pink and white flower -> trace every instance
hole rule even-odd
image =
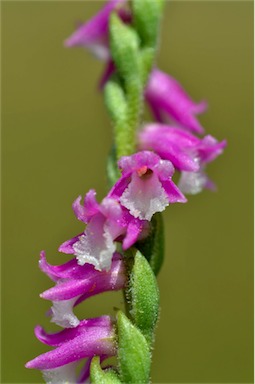
[[[174,173],[174,168],[171,162],[166,160],[162,160],[159,156],[149,151],[142,151],[130,156],[123,157],[119,160],[118,165],[122,172],[122,176],[116,184],[112,188],[108,196],[119,200],[121,204],[129,210],[130,214],[137,218],[150,221],[154,213],[163,211],[169,203],[186,202],[186,198],[171,179]]]
[[[85,197],[83,206],[81,203],[81,195],[73,202],[73,209],[77,218],[87,224],[85,231],[81,234],[65,242],[59,247],[59,251],[69,254],[74,254],[79,265],[83,265],[87,263],[94,265],[95,269],[100,271],[105,270],[109,270],[111,266],[112,256],[116,249],[116,241],[123,240],[123,250],[131,247],[137,240],[141,238],[147,233],[148,223],[133,217],[115,198],[108,196],[99,205],[95,198],[96,194],[94,190],[90,190]]]
[[[176,169],[181,172],[181,177],[179,182],[179,186],[183,193],[187,193],[194,194],[199,192],[204,188],[213,188],[213,184],[208,178],[204,170],[207,163],[212,161],[223,152],[226,145],[226,140],[219,142],[213,137],[209,135],[202,138],[197,137],[183,129],[172,126],[155,123],[153,124],[146,124],[139,134],[139,145],[141,149],[153,150],[163,159],[171,161]]]
[[[75,258],[61,265],[54,266],[49,264],[46,259],[44,251],[41,254],[39,265],[42,271],[48,275],[57,284],[43,293],[39,296],[54,303],[51,308],[52,322],[66,328],[76,327],[80,322],[73,312],[73,308],[80,303],[92,296],[108,291],[115,291],[124,289],[126,282],[126,276],[125,267],[121,254],[114,253],[110,271],[97,271],[92,264],[78,265]]]

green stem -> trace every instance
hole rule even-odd
[[[130,27],[124,24],[115,13],[111,15],[109,32],[110,36],[110,50],[116,68],[116,72],[107,83],[104,90],[105,101],[114,126],[114,150],[109,158],[108,167],[108,176],[111,185],[115,183],[119,173],[117,168],[116,161],[123,156],[128,156],[136,152],[136,135],[142,119],[144,110],[144,90],[155,59],[158,38],[158,34],[164,0],[132,0],[134,21],[134,25]],[[117,316],[119,374],[121,382],[141,382],[145,383],[149,382],[151,353],[156,323],[158,318],[159,304],[159,294],[155,274],[159,271],[163,258],[162,233],[162,223],[159,216],[153,220],[151,235],[147,239],[150,250],[142,243],[136,245],[143,253],[145,249],[144,255],[134,248],[122,253],[126,264],[126,271],[128,283],[123,292],[127,317],[120,311]]]
[[[118,125],[117,123],[115,129],[116,135],[117,159],[123,156],[127,156],[133,154],[136,150],[136,133],[139,126],[143,110],[143,90],[142,85],[140,79],[135,79],[127,84],[127,94],[126,98],[127,102],[127,113],[126,118],[124,122],[120,121]]]

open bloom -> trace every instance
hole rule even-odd
[[[116,249],[115,241],[120,239],[123,240],[123,248],[126,249],[133,245],[136,241],[144,236],[147,231],[148,223],[135,218],[125,209],[124,209],[116,199],[107,196],[99,205],[95,198],[96,194],[94,190],[90,190],[85,197],[83,206],[81,203],[81,195],[73,202],[73,209],[77,218],[87,224],[85,232],[65,242],[59,247],[59,251],[69,254],[75,254],[78,264],[83,265],[86,263],[93,264],[97,270],[101,271],[110,269],[111,265],[112,256]]]
[[[207,107],[207,103],[203,101],[197,104],[190,97],[176,80],[169,75],[155,68],[151,73],[145,92],[145,96],[157,121],[162,122],[166,122],[166,118],[171,121],[171,120],[183,127],[200,134],[205,131],[197,119],[196,115],[204,112]]]
[[[66,47],[83,46],[89,49],[93,53],[100,59],[105,60],[109,60],[109,48],[108,50],[109,38],[108,34],[109,28],[109,19],[112,12],[116,10],[123,21],[126,22],[130,21],[130,15],[122,6],[127,0],[112,0],[107,2],[105,6],[95,16],[85,23],[79,26],[75,32],[68,38],[66,39],[64,43]]]
[[[149,151],[142,151],[130,156],[123,157],[119,160],[118,165],[122,172],[122,176],[110,191],[109,196],[118,199],[122,205],[128,209],[133,216],[143,220],[150,220],[154,213],[163,211],[169,203],[182,202],[187,202],[184,196],[171,179],[174,172],[174,167],[170,161],[163,160],[157,155]]]
[[[153,150],[162,158],[171,161],[177,170],[182,172],[179,185],[181,190],[185,193],[190,193],[194,194],[199,192],[205,187],[212,187],[212,184],[205,173],[204,170],[206,164],[214,160],[217,156],[221,154],[226,145],[226,141],[219,142],[213,137],[208,135],[201,139],[182,129],[171,126],[160,124],[147,124],[139,134],[139,144],[141,149]]]
[[[56,282],[55,286],[47,290],[40,295],[42,298],[53,301],[53,305],[51,309],[52,317],[52,321],[63,327],[69,328],[76,327],[80,322],[73,312],[73,307],[90,297],[103,292],[110,291],[116,291],[124,288],[126,283],[125,267],[121,255],[117,253],[114,254],[110,271],[96,271],[93,265],[87,264],[83,266],[78,265],[76,259],[73,259],[64,264],[56,266],[51,265],[47,262],[44,251],[42,252],[39,265],[42,271],[46,273],[52,280]]]
[[[49,377],[54,377],[54,372],[58,377],[63,375],[64,372],[69,371],[68,377],[74,377],[74,370],[75,366],[70,364],[85,358],[89,358],[95,356],[107,357],[114,356],[116,352],[114,322],[110,316],[103,316],[101,317],[92,319],[82,320],[77,327],[69,329],[65,329],[59,332],[53,334],[49,334],[44,331],[42,327],[38,326],[35,329],[35,334],[38,339],[45,344],[56,347],[55,349],[40,355],[26,364],[27,368],[37,369],[42,370],[45,375]],[[59,367],[63,367],[63,369],[59,369]],[[62,381],[54,381],[58,383]]]

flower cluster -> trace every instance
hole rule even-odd
[[[89,190],[82,205],[80,196],[73,202],[73,209],[77,218],[87,224],[84,232],[65,242],[59,247],[59,251],[68,254],[72,254],[76,257],[63,265],[53,266],[48,263],[43,251],[39,263],[41,270],[45,273],[57,284],[41,294],[42,298],[52,301],[51,313],[52,321],[66,329],[56,334],[49,335],[38,326],[35,330],[36,337],[44,343],[57,348],[40,356],[26,364],[27,368],[34,368],[42,370],[46,378],[59,380],[61,372],[59,368],[85,358],[91,358],[95,355],[105,358],[114,355],[116,351],[115,342],[114,320],[106,316],[100,318],[79,321],[73,312],[74,307],[91,296],[107,291],[124,289],[126,282],[125,265],[121,254],[116,252],[116,242],[121,243],[123,251],[129,248],[139,240],[145,238],[148,234],[151,217],[157,212],[163,211],[170,203],[187,201],[185,197],[171,179],[175,169],[170,161],[162,159],[151,151],[142,151],[133,155],[121,158],[119,162],[119,166],[122,172],[122,176],[99,205],[95,198],[95,191]],[[66,367],[64,367],[64,375],[66,375]],[[71,365],[71,372],[75,367]]]
[[[196,104],[190,97],[176,79],[154,67],[151,73],[144,93],[145,99],[157,123],[145,125],[138,137],[138,148],[144,150],[151,150],[158,154],[161,158],[171,161],[177,171],[181,172],[179,187],[184,194],[195,194],[201,192],[204,188],[215,189],[215,185],[207,176],[205,172],[205,165],[213,160],[222,153],[227,141],[218,142],[214,137],[207,135],[201,139],[193,134],[204,135],[204,130],[196,116],[206,111],[208,102],[202,101]],[[109,15],[115,8],[120,16],[126,23],[131,23],[132,15],[124,8],[126,0],[110,0],[99,14],[83,25],[70,36],[65,42],[66,46],[71,47],[79,45],[91,49],[92,47],[97,48],[100,44],[100,51],[108,52],[104,56],[96,54],[98,58],[107,62],[100,83],[101,88],[116,70],[109,51]],[[99,32],[96,36],[90,30]],[[95,54],[96,49],[92,49]]]
[[[41,255],[39,265],[42,270],[56,285],[42,293],[40,297],[53,302],[50,312],[53,322],[65,329],[57,333],[47,334],[39,325],[35,329],[35,335],[43,343],[56,348],[39,356],[27,363],[26,367],[42,370],[46,381],[50,383],[75,382],[84,383],[89,376],[89,366],[93,356],[99,356],[102,361],[116,354],[116,338],[115,319],[107,316],[91,319],[79,320],[73,312],[74,307],[93,295],[109,291],[123,290],[127,283],[126,269],[123,252],[148,236],[152,217],[155,213],[164,211],[168,205],[177,202],[186,203],[185,193],[198,193],[204,188],[213,188],[213,183],[208,179],[204,167],[221,153],[226,145],[225,141],[219,142],[211,136],[198,137],[197,134],[203,134],[204,130],[197,119],[196,115],[205,111],[206,102],[194,103],[175,79],[155,68],[151,73],[144,94],[145,98],[157,122],[143,125],[138,132],[137,141],[137,152],[132,155],[120,158],[117,164],[122,174],[101,203],[96,200],[96,191],[90,190],[82,201],[81,195],[73,202],[73,210],[77,218],[85,224],[84,231],[61,245],[58,251],[75,256],[69,262],[54,267],[47,262],[44,251]],[[91,50],[101,59],[106,60],[106,69],[101,81],[102,87],[115,71],[115,66],[110,56],[109,43],[109,19],[112,12],[116,11],[124,23],[131,23],[132,15],[126,7],[125,0],[111,0],[95,17],[85,24],[80,26],[65,42],[66,46],[71,47],[76,45],[83,46]],[[76,374],[77,364],[83,359],[87,359],[78,378]],[[171,180],[176,169],[181,173],[178,186]]]

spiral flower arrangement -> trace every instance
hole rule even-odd
[[[206,188],[215,189],[215,185],[206,175],[206,165],[222,153],[226,145],[225,141],[218,142],[214,137],[204,134],[204,129],[196,117],[207,109],[206,101],[195,103],[175,79],[157,68],[155,63],[160,25],[164,4],[164,0],[133,0],[129,3],[124,0],[110,0],[95,17],[79,27],[65,42],[65,47],[82,46],[90,50],[105,63],[105,69],[99,84],[113,125],[114,138],[107,164],[109,191],[105,198],[99,203],[96,198],[96,193],[92,188],[83,198],[79,196],[73,203],[73,210],[78,220],[84,222],[84,231],[61,245],[59,251],[74,257],[62,265],[49,265],[43,250],[40,256],[39,267],[56,285],[41,294],[41,298],[52,301],[51,313],[52,321],[64,329],[51,335],[39,326],[35,327],[35,335],[41,342],[55,348],[26,363],[26,367],[41,370],[46,383],[93,383],[149,383],[152,350],[159,310],[159,293],[156,277],[162,265],[164,254],[164,237],[162,213],[170,204],[187,202],[186,194],[196,194]],[[96,318],[78,319],[72,309],[91,296],[117,290],[124,290],[126,314],[119,309],[114,317],[106,315]],[[155,121],[148,123],[143,122],[144,103],[148,104]],[[107,358],[116,356],[116,364],[109,364]],[[179,175],[178,185],[172,179],[176,171]],[[77,365],[84,360],[83,366],[77,374]]]

